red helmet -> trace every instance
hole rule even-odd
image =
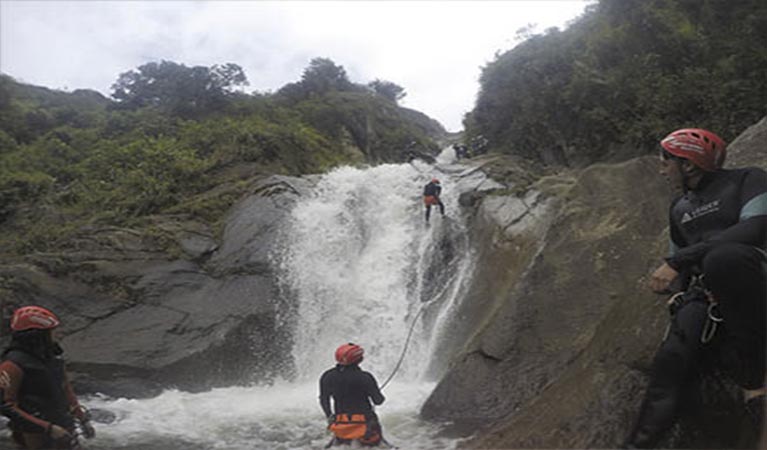
[[[436,184],[440,184],[440,180],[436,178],[432,178],[431,181],[431,182]]]
[[[669,153],[678,157],[690,160],[692,163],[705,171],[714,171],[722,167],[726,156],[726,143],[717,135],[707,130],[691,128],[692,129],[681,129],[673,132],[664,138],[661,142],[661,146]]]
[[[342,365],[350,365],[358,363],[362,361],[364,352],[363,348],[357,345],[352,343],[348,343],[338,347],[335,353],[335,357],[337,362]]]
[[[32,329],[40,329],[44,330],[56,328],[61,323],[56,315],[47,309],[39,306],[26,306],[20,308],[15,311],[11,320],[11,327],[12,331],[22,331]]]

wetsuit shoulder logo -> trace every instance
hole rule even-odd
[[[681,219],[681,223],[684,224],[700,217],[719,211],[720,207],[720,200],[715,200],[698,207],[693,210],[689,212],[684,213]]]

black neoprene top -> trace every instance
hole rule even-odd
[[[744,169],[722,170],[705,174],[696,188],[677,198],[671,203],[670,214],[671,256],[665,259],[670,266],[678,271],[687,270],[698,265],[712,246],[719,242],[737,242],[751,245],[764,250],[767,246],[767,173],[757,167]]]
[[[440,185],[436,183],[431,182],[424,186],[424,190],[423,195],[426,196],[434,196],[439,197],[441,193],[441,187]]]
[[[382,394],[374,377],[369,373],[360,369],[358,365],[344,366],[339,365],[326,371],[320,378],[320,404],[326,416],[333,414],[349,413],[368,414],[373,412],[370,400],[377,405],[383,404],[385,398]],[[333,397],[334,405],[333,411],[330,407],[330,397]]]

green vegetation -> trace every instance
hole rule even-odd
[[[482,71],[480,92],[474,109],[464,120],[468,137],[481,134],[488,138],[494,151],[519,155],[548,163],[582,166],[595,161],[623,159],[654,150],[658,140],[674,129],[689,126],[710,128],[729,141],[767,113],[767,3],[762,0],[602,0],[588,7],[586,13],[563,32],[553,28],[542,35],[533,36],[510,51],[498,55]]]
[[[311,61],[299,82],[289,84],[275,94],[246,94],[237,90],[248,83],[242,69],[234,64],[208,67],[190,67],[171,62],[150,63],[120,75],[113,87],[113,100],[88,89],[67,93],[19,83],[0,73],[0,254],[14,254],[53,250],[66,244],[67,237],[85,225],[111,225],[127,227],[148,227],[153,215],[175,213],[216,225],[227,209],[245,193],[253,180],[271,174],[296,175],[323,172],[337,165],[400,161],[400,151],[413,140],[435,151],[434,139],[445,131],[427,116],[396,106],[404,91],[392,83],[376,80],[383,91],[349,81],[343,68],[322,57]]]

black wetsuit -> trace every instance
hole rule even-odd
[[[360,369],[358,365],[343,366],[339,364],[335,367],[326,371],[320,378],[320,404],[326,416],[334,414],[364,414],[369,417],[374,415],[371,400],[376,405],[382,404],[385,400],[373,375]],[[333,397],[333,410],[330,405],[330,397]]]
[[[650,382],[636,425],[624,446],[632,448],[648,448],[656,446],[678,417],[682,398],[688,388],[694,387],[698,374],[716,367],[743,388],[754,389],[761,387],[765,376],[765,341],[767,290],[767,258],[764,250],[767,245],[767,174],[759,168],[707,172],[695,189],[676,199],[670,209],[671,254],[665,261],[685,279],[701,275],[701,283],[687,289],[674,313],[668,335],[655,355]],[[709,319],[709,304],[704,290],[710,291],[718,304],[715,314],[723,319],[710,340],[702,338]]]
[[[425,201],[426,213],[425,214],[426,222],[428,222],[430,217],[430,212],[432,204],[428,201],[431,197],[436,200],[436,204],[439,206],[441,215],[444,215],[445,213],[444,205],[440,198],[441,191],[441,187],[438,183],[430,182],[424,186],[423,194]]]

